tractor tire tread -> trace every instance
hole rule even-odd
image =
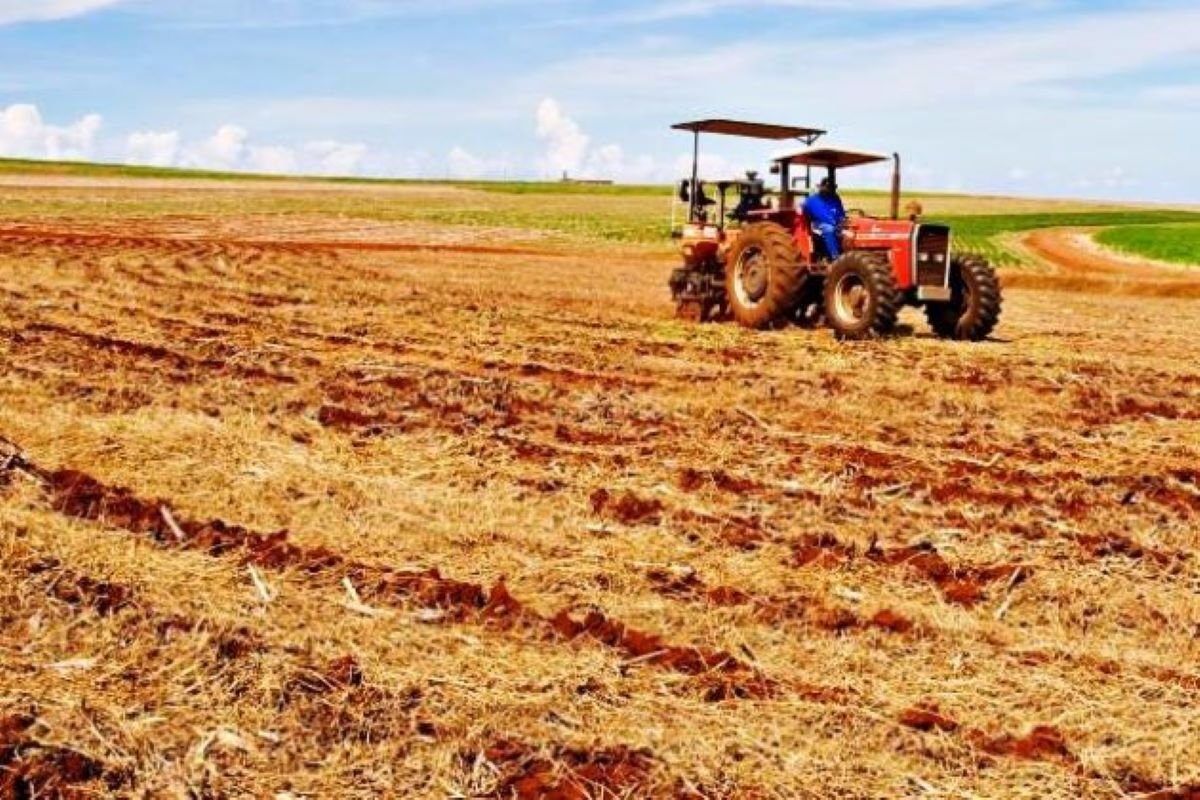
[[[785,323],[795,310],[804,284],[807,278],[807,270],[800,258],[791,235],[783,226],[772,222],[761,222],[746,226],[729,254],[726,269],[726,283],[729,312],[741,326],[753,329],[766,329]],[[745,305],[740,302],[734,289],[738,264],[741,253],[751,245],[757,245],[768,259],[770,276],[766,295],[756,305]]]
[[[840,340],[865,340],[886,336],[894,331],[898,321],[902,300],[888,257],[877,257],[861,252],[851,252],[843,255],[833,264],[825,281],[824,300],[827,320]],[[847,327],[841,324],[833,310],[833,294],[843,274],[853,269],[859,271],[872,299],[872,313],[865,325]]]
[[[998,324],[1003,309],[1002,290],[997,274],[987,259],[973,252],[952,257],[951,267],[952,271],[951,282],[956,298],[961,297],[961,289],[955,286],[956,280],[970,284],[972,299],[971,308],[960,308],[961,300],[954,304],[939,304],[926,306],[926,316],[931,328],[939,337],[953,340],[978,342],[987,339]]]

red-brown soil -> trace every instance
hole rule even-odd
[[[935,340],[915,313],[897,338],[853,345],[801,328],[759,333],[674,321],[664,282],[676,259],[668,250],[560,236],[543,244],[510,230],[382,223],[420,196],[379,193],[378,217],[359,219],[324,207],[331,195],[123,188],[1,187],[0,356],[0,797],[169,796],[659,797],[726,798],[997,796],[1195,798],[1200,780],[1196,704],[1200,377],[1194,356],[1195,277],[1097,260],[1061,231],[1031,235],[1027,246],[1053,265],[1005,271],[1006,313],[993,341],[972,346]],[[460,201],[532,210],[523,199],[460,192]],[[592,198],[598,213],[627,199]],[[585,200],[557,200],[574,214]]]

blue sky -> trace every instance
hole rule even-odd
[[[1145,2],[1054,0],[261,0],[0,0],[0,154],[94,159],[221,168],[430,177],[541,177],[562,172],[627,181],[666,181],[680,172],[690,143],[669,124],[701,116],[732,116],[828,128],[833,143],[905,154],[911,183],[926,189],[958,189],[1021,194],[1200,202],[1200,6],[1196,0]],[[773,146],[713,138],[705,145],[710,173],[762,166]],[[864,172],[857,183],[884,185],[881,173]]]

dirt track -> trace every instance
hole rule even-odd
[[[758,333],[672,321],[665,283],[672,260],[629,249],[538,247],[499,233],[363,225],[350,221],[277,218],[178,218],[18,220],[0,232],[0,435],[21,445],[24,461],[0,456],[0,675],[0,764],[27,787],[243,795],[542,797],[749,797],[946,795],[1116,797],[1200,784],[1198,521],[1200,517],[1200,372],[1193,357],[1198,305],[1164,297],[1012,290],[996,341],[976,346],[936,341],[915,314],[894,341],[843,346],[821,331]]]
[[[1020,241],[1022,247],[1035,258],[1050,265],[1054,270],[1051,274],[1027,272],[1008,275],[1007,285],[1034,288],[1053,288],[1065,291],[1078,290],[1097,292],[1110,292],[1146,296],[1200,298],[1200,270],[1133,259],[1109,252],[1092,241],[1093,229],[1048,229],[1025,234]]]

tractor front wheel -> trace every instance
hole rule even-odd
[[[825,280],[824,299],[826,320],[839,338],[852,340],[873,338],[890,333],[896,326],[901,300],[889,260],[855,252],[842,255],[832,266]]]
[[[991,334],[998,322],[1001,312],[1002,301],[1000,284],[994,269],[984,257],[969,254],[952,258],[950,274],[951,301],[947,303],[931,304],[926,307],[926,315],[932,329],[939,337],[964,341],[982,341]]]
[[[776,223],[756,223],[742,229],[727,258],[725,283],[727,291],[729,311],[741,326],[756,329],[767,328],[787,321],[796,307],[807,273],[789,232]]]

